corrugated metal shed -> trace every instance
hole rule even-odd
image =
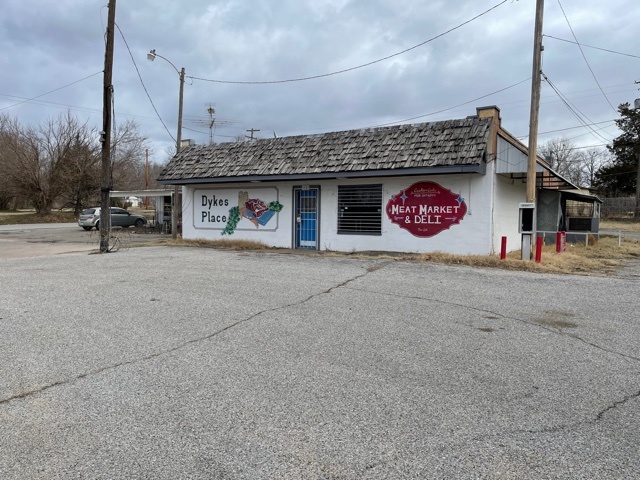
[[[491,118],[467,117],[469,118],[428,123],[336,132],[323,134],[264,139],[251,142],[226,143],[186,148],[173,158],[162,171],[158,180],[162,183],[197,183],[213,180],[272,179],[322,176],[326,178],[340,176],[373,176],[382,172],[420,171],[432,169],[444,174],[450,167],[452,172],[469,171],[484,171],[488,137],[491,125]],[[472,167],[465,170],[461,167]]]

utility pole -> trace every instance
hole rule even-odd
[[[149,160],[148,149],[146,149],[145,154],[146,159],[145,170],[145,189],[148,190],[149,188]],[[148,208],[148,195],[145,195],[145,210],[149,209]]]
[[[544,0],[536,0],[536,13],[534,35],[534,45],[532,75],[532,82],[528,149],[528,163],[526,189],[527,202],[532,203],[536,203],[536,182],[538,119],[540,99],[541,77],[542,35],[544,4]]]
[[[163,56],[156,53],[155,49],[152,49],[147,55],[147,59],[153,62],[157,56],[169,63],[179,75],[180,84],[179,87],[179,98],[178,121],[176,140],[176,156],[180,153],[181,147],[181,143],[183,104],[183,96],[185,76],[185,70],[183,66],[179,72],[175,65],[170,60]],[[172,239],[177,239],[178,213],[178,208],[181,204],[180,199],[180,186],[176,184],[174,187],[171,204]]]
[[[114,40],[115,12],[116,12],[116,0],[109,0],[108,7],[108,20],[106,36],[105,62],[103,88],[103,130],[101,136],[102,148],[101,162],[101,203],[100,226],[100,253],[107,253],[109,250],[109,234],[111,225],[110,208],[110,192],[112,187],[111,172],[111,152],[110,148],[111,138],[111,106],[113,90],[112,79]]]
[[[249,140],[254,140],[254,132],[258,132],[261,130],[257,129],[252,129],[254,128],[250,129],[249,129],[245,131],[250,132],[250,136],[246,136],[245,134],[245,137],[251,139]]]
[[[181,146],[182,116],[183,112],[183,95],[185,76],[185,70],[183,66],[179,74],[180,82],[179,99],[178,121],[176,147],[176,155],[180,154]],[[175,185],[174,188],[172,212],[172,239],[175,240],[178,238],[178,208],[181,208],[181,199],[179,198],[181,189],[179,185]]]
[[[519,214],[522,232],[521,241],[521,260],[531,260],[532,248],[535,244],[536,228],[536,216],[537,158],[538,117],[539,111],[541,80],[542,32],[544,4],[544,0],[536,0],[536,10],[534,36],[530,117],[528,148],[528,158],[526,184],[526,204],[521,204]]]

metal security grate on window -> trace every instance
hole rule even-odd
[[[380,235],[382,223],[382,185],[355,185],[351,186],[338,186],[338,234],[357,234]]]

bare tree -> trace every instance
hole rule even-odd
[[[543,157],[552,169],[576,185],[580,185],[583,176],[580,161],[576,147],[570,140],[565,137],[558,137],[550,140],[543,144],[538,150],[538,154]]]
[[[101,164],[101,158],[97,143],[93,139],[97,138],[97,133],[92,129],[85,138],[77,135],[66,158],[61,167],[64,178],[61,193],[61,203],[65,206],[71,206],[76,216],[98,195],[100,185],[99,181]]]
[[[112,180],[114,189],[122,190],[143,189],[145,185],[146,151],[149,147],[147,138],[143,136],[139,133],[139,126],[135,121],[130,120],[117,127],[113,140],[112,153]]]
[[[70,182],[71,165],[77,157],[77,153],[81,148],[90,149],[92,141],[91,130],[68,113],[47,121],[38,127],[22,127],[17,120],[5,119],[2,124],[2,144],[0,150],[0,161],[8,188],[16,197],[23,198],[41,215],[47,214],[64,196]]]
[[[595,176],[602,166],[606,164],[609,160],[609,155],[606,149],[590,148],[589,149],[583,150],[578,153],[577,157],[582,173],[580,185],[592,187],[594,184]]]
[[[11,129],[11,121],[7,115],[0,115],[0,172],[6,172],[8,167],[7,164],[7,160],[10,156],[8,151],[3,154],[3,150],[8,150],[8,142],[10,141]],[[0,210],[9,210],[15,203],[15,197],[11,190],[11,186],[6,175],[0,175]]]

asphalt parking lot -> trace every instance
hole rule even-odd
[[[640,407],[640,284],[637,277],[575,277],[336,257],[232,252],[180,247],[146,247],[97,256],[82,252],[0,259],[0,479],[96,478],[346,479],[463,478],[640,478]]]
[[[54,223],[52,224],[0,225],[0,259],[17,258],[22,258],[65,253],[98,251],[100,244],[100,232],[94,229],[86,231],[74,223],[60,224]],[[113,228],[113,234],[119,237],[124,247],[130,246],[143,242],[149,242],[168,237],[168,235],[157,233],[148,228],[139,229],[133,228]]]

